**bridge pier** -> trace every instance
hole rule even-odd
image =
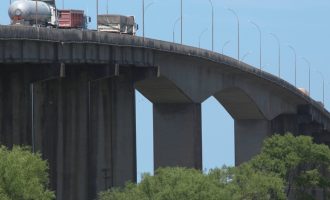
[[[29,83],[33,80],[31,73],[24,73],[18,66],[12,65],[11,66],[7,65],[8,66],[1,66],[0,81],[0,119],[0,144],[5,145],[8,147],[11,147],[15,144],[20,144],[31,145],[31,121],[30,114],[31,116],[30,103],[30,90]]]
[[[90,164],[93,169],[89,175],[91,187],[95,187],[98,192],[114,186],[124,186],[127,181],[136,182],[136,145],[135,122],[135,91],[133,87],[133,82],[130,74],[123,75],[101,80],[91,82],[91,130],[89,140],[89,144],[91,152],[90,159]]]
[[[31,120],[31,89],[30,84],[36,81],[52,76],[56,76],[56,74],[59,69],[57,65],[50,65],[46,67],[42,64],[37,65],[21,64],[0,64],[0,114],[0,144],[10,147],[14,145],[32,145],[32,135],[31,131],[32,127]]]
[[[202,148],[201,125],[201,104],[193,103],[153,103],[154,137],[154,165],[155,169],[168,166],[173,167],[175,166],[202,169]]]
[[[123,186],[126,181],[136,181],[135,125],[135,96],[131,74],[124,74],[116,77],[111,74],[101,77],[88,69],[77,69],[67,67],[67,77],[50,81],[40,82],[35,86],[35,100],[34,104],[35,116],[35,134],[37,149],[43,153],[43,157],[50,161],[50,175],[52,188],[56,190],[57,200],[81,200],[94,199],[99,191],[115,186]]]
[[[35,132],[35,137],[36,149],[43,153],[43,158],[50,161],[50,176],[52,189],[56,190],[56,197],[61,200],[82,199],[86,199],[88,189],[87,185],[88,181],[87,177],[88,167],[87,169],[88,161],[88,95],[86,75],[78,73],[76,77],[72,77],[69,79],[64,78],[42,82],[35,84],[34,102],[35,118],[34,116]]]
[[[270,122],[265,119],[243,119],[239,120],[234,120],[235,144],[235,166],[239,165],[249,160],[260,152],[263,142],[267,137],[271,136],[271,129]]]

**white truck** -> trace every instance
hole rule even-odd
[[[138,30],[138,26],[135,22],[135,20],[134,16],[113,15],[98,15],[97,23],[97,27],[98,31],[105,32],[111,32],[115,33],[124,34],[135,35],[137,30]]]

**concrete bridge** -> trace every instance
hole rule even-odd
[[[317,142],[330,144],[330,114],[322,106],[290,84],[270,74],[223,55],[205,50],[167,42],[131,36],[89,31],[0,26],[0,143],[9,146],[16,144],[33,145],[50,163],[51,187],[56,190],[57,200],[80,200],[93,199],[97,192],[112,186],[121,186],[127,180],[136,181],[135,94],[135,88],[153,103],[154,151],[155,168],[162,166],[182,166],[202,169],[201,116],[201,103],[212,95],[220,102],[235,120],[235,158],[237,166],[259,152],[263,139],[275,133],[283,133],[290,131],[296,134],[312,135]]]

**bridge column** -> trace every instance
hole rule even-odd
[[[14,145],[31,145],[31,110],[30,83],[32,79],[31,73],[24,73],[23,68],[15,65],[1,66],[0,79],[0,123],[0,144],[8,147],[12,147]]]
[[[95,188],[90,193],[89,199],[95,199],[96,193],[112,187],[124,186],[127,181],[136,182],[136,151],[135,106],[135,91],[132,79],[130,75],[122,75],[115,77],[91,82],[91,128],[89,140],[90,152],[90,167],[89,178],[90,189]]]
[[[56,80],[41,82],[35,84],[34,102],[35,120],[35,135],[36,147],[38,151],[42,152],[43,158],[50,161],[50,176],[52,189],[56,189],[56,197],[60,200],[71,200],[76,199],[87,200],[88,189],[87,185],[88,181],[88,132],[89,128],[88,103],[88,83],[87,74],[78,72],[74,77],[57,79]]]
[[[190,167],[198,169],[202,169],[202,149],[201,126],[201,105],[196,103],[168,103],[170,104],[162,103],[153,103],[154,145],[154,164],[155,168],[170,166]]]
[[[50,175],[52,188],[56,190],[57,200],[84,200],[96,198],[97,192],[113,186],[122,186],[127,181],[136,181],[135,117],[135,95],[131,76],[124,74],[118,77],[106,78],[99,80],[91,75],[90,71],[75,67],[67,68],[67,77],[50,81],[40,82],[35,85],[34,103],[35,119],[35,137],[37,149],[41,151],[44,158],[50,161]]]
[[[37,65],[27,64],[0,64],[0,140],[0,144],[10,147],[14,145],[32,145],[32,134],[31,105],[31,83],[47,78],[56,76],[59,69],[58,65],[47,65],[41,64]]]
[[[271,125],[269,121],[264,119],[243,119],[234,121],[235,141],[235,166],[239,165],[249,160],[260,152],[264,140],[271,135]]]

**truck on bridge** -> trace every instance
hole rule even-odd
[[[65,9],[57,9],[55,4],[55,0],[17,0],[13,1],[9,7],[8,13],[11,20],[11,25],[35,26],[48,27],[67,29],[87,29],[87,24],[91,22],[91,18],[86,16],[83,10]],[[107,15],[98,15],[97,20],[97,29],[98,31],[124,34],[135,35],[138,28],[134,16],[112,15],[105,14]]]
[[[138,26],[135,22],[135,20],[134,16],[113,15],[112,15],[98,15],[97,23],[97,27],[99,31],[106,32],[110,32],[124,34],[135,35],[137,30],[138,30]]]

